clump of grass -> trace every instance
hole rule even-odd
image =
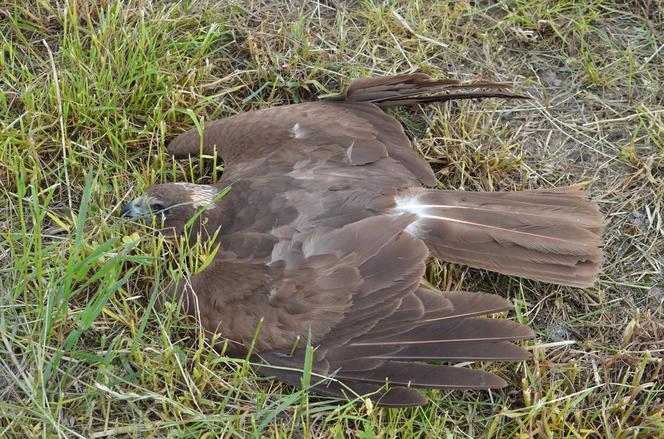
[[[662,431],[662,349],[664,157],[661,82],[664,76],[663,15],[656,2],[548,0],[544,2],[522,0],[482,5],[448,1],[370,2],[332,6],[323,3],[257,2],[247,4],[220,2],[27,2],[0,1],[0,256],[0,436],[121,437],[165,436],[394,437],[477,436],[515,437],[548,436],[613,437],[655,436]],[[433,261],[426,280],[441,288],[494,292],[514,298],[517,320],[531,323],[538,332],[531,363],[489,367],[514,385],[498,392],[430,392],[431,403],[419,409],[386,410],[359,403],[322,400],[255,375],[245,360],[219,356],[196,326],[184,320],[174,305],[155,311],[157,296],[173,281],[201,267],[214,251],[204,246],[183,249],[145,229],[116,220],[116,211],[133,193],[163,181],[214,182],[224,167],[210,159],[177,162],[165,155],[163,146],[174,136],[200,122],[271,105],[305,101],[334,91],[354,77],[406,71],[415,68],[437,76],[509,80],[536,98],[528,102],[468,102],[395,112],[423,155],[433,164],[443,187],[471,190],[502,190],[584,183],[606,216],[606,259],[599,285],[585,290],[555,287]]]

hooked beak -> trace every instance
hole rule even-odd
[[[129,217],[133,214],[132,213],[134,207],[132,202],[131,202],[122,206],[122,207],[120,211],[120,217]]]
[[[121,207],[120,213],[120,217],[130,219],[136,219],[145,218],[150,216],[150,211],[147,207],[147,203],[141,198],[137,198]]]

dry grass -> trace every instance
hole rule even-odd
[[[655,437],[664,434],[662,378],[664,266],[664,10],[658,1],[569,0],[480,2],[414,0],[385,5],[381,2],[225,2],[75,1],[63,2],[0,0],[0,195],[0,436],[21,437],[214,437],[218,436],[339,437]],[[437,169],[442,188],[491,190],[585,184],[606,215],[606,260],[597,287],[583,290],[547,285],[439,263],[431,264],[427,280],[445,289],[477,289],[514,297],[518,319],[529,322],[539,333],[531,363],[489,366],[514,384],[501,392],[431,392],[429,406],[406,410],[381,410],[317,399],[253,375],[245,361],[219,357],[193,328],[182,323],[175,308],[155,315],[148,299],[172,277],[198,264],[205,248],[188,254],[150,233],[141,234],[114,218],[121,201],[151,183],[170,180],[211,181],[224,169],[221,165],[174,162],[164,153],[164,144],[199,118],[207,120],[272,105],[315,99],[360,76],[407,71],[416,68],[436,76],[514,81],[517,89],[533,95],[531,102],[466,102],[395,112],[418,147]]]

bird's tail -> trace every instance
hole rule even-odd
[[[408,231],[423,240],[435,256],[446,261],[552,283],[581,287],[591,286],[597,278],[602,257],[600,236],[603,228],[603,220],[596,205],[585,199],[583,191],[570,187],[557,189],[514,192],[490,192],[484,193],[422,189],[411,189],[399,195],[396,200],[396,210],[417,213],[418,219],[408,227]]]
[[[529,97],[504,90],[511,88],[511,84],[481,81],[463,82],[453,79],[434,80],[424,73],[413,73],[363,79],[353,81],[345,93],[337,96],[328,97],[326,100],[352,102],[371,102],[381,107],[390,107],[404,105],[410,105],[459,99],[487,98],[491,97],[527,99]]]

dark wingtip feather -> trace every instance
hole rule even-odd
[[[401,408],[422,406],[428,403],[427,397],[418,391],[407,387],[392,387],[386,392],[374,400],[379,406],[384,407]]]
[[[435,344],[408,346],[392,352],[370,356],[366,358],[405,361],[522,361],[529,360],[532,356],[530,352],[510,342],[465,342],[459,343]]]
[[[328,101],[365,102],[371,102],[381,107],[390,107],[402,105],[411,105],[435,102],[443,102],[455,99],[495,98],[518,99],[531,99],[530,96],[501,90],[513,88],[511,84],[485,81],[477,81],[463,82],[453,79],[434,80],[424,73],[413,73],[381,77],[363,78],[353,81],[344,93],[323,98]],[[451,92],[462,89],[484,89],[488,91]]]
[[[489,372],[462,367],[444,366],[437,366],[425,364],[393,361],[386,361],[374,369],[354,372],[342,370],[337,373],[336,378],[348,382],[357,382],[379,384],[388,382],[392,385],[416,388],[435,389],[492,389],[505,387],[507,383],[501,378]]]

